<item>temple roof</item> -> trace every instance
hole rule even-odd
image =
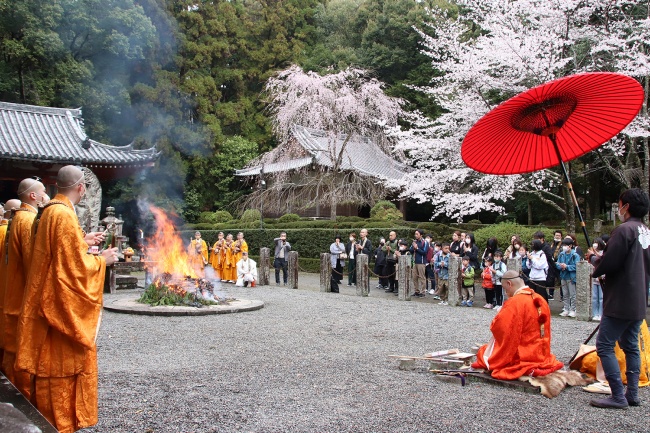
[[[85,133],[81,109],[72,109],[45,107],[0,102],[0,160],[25,161],[35,161],[45,163],[75,164],[89,167],[108,168],[143,166],[151,166],[159,154],[154,147],[144,150],[134,150],[132,144],[125,146],[112,146],[92,140]]]
[[[244,168],[235,172],[236,176],[255,176],[261,173],[271,173],[301,168],[313,163],[319,165],[331,168],[335,165],[335,160],[347,136],[339,136],[334,143],[335,150],[330,148],[330,139],[324,131],[293,125],[292,134],[307,156],[290,159],[284,159],[280,156],[274,161]],[[340,170],[352,170],[370,176],[392,180],[401,178],[412,169],[388,155],[369,139],[364,137],[350,140],[344,148]]]

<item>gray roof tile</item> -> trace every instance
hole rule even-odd
[[[111,146],[92,140],[85,134],[81,110],[44,107],[0,102],[0,159],[22,161],[32,161],[86,165],[93,164],[107,164],[117,166],[148,165],[156,159],[159,154],[154,147],[144,150],[134,150],[132,145],[122,146]],[[88,139],[89,148],[85,149],[82,144]]]

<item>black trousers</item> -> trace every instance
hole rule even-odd
[[[275,277],[276,284],[280,284],[280,269],[283,273],[283,281],[286,285],[288,281],[288,263],[286,259],[277,257],[274,259]]]
[[[397,291],[396,274],[395,269],[397,263],[388,261],[384,267],[383,275],[385,276],[385,280],[387,281],[388,289],[392,291]]]

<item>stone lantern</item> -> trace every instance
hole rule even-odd
[[[122,230],[124,221],[119,218],[115,216],[115,208],[110,206],[106,207],[106,217],[100,221],[105,226],[107,231],[113,236],[114,240],[113,242],[114,246],[118,247],[118,254],[122,255],[122,243],[129,239],[122,235]]]
[[[603,220],[598,218],[593,220],[594,226],[594,231],[598,237],[600,235],[602,231]]]

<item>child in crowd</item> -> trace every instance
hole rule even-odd
[[[434,299],[440,300],[439,291],[439,269],[435,268],[435,264],[439,257],[442,253],[442,242],[435,242],[433,259],[432,260],[432,266],[434,273],[435,284],[435,288],[434,292],[429,293],[434,295]]]
[[[522,244],[519,248],[518,254],[522,261],[522,272],[525,276],[525,281],[527,285],[531,269],[531,265],[530,261],[528,257],[528,250],[526,246]]]
[[[498,311],[500,310],[503,303],[503,291],[502,287],[501,278],[507,270],[507,266],[502,260],[503,254],[501,250],[497,250],[494,254],[494,262],[492,266],[494,281],[494,289],[495,301],[494,308]]]
[[[438,305],[448,305],[448,297],[449,283],[448,285],[449,273],[448,274],[449,265],[450,247],[449,243],[442,243],[442,253],[438,257],[434,264],[435,268],[439,271],[439,286],[438,294],[441,300]],[[456,288],[453,290],[457,290]]]
[[[560,272],[561,285],[563,296],[563,309],[559,316],[566,317],[576,317],[576,264],[580,261],[580,257],[573,248],[573,240],[570,238],[565,238],[562,242],[562,251],[558,256],[556,267]]]
[[[470,256],[463,256],[462,261],[462,266],[461,270],[462,276],[462,287],[461,291],[462,297],[461,306],[473,307],[474,291],[474,278],[475,272],[473,268],[470,264]]]
[[[484,290],[486,299],[486,303],[482,308],[492,309],[494,305],[494,283],[492,267],[493,261],[493,257],[486,257],[484,263],[484,267],[481,275],[482,279],[482,286]]]

